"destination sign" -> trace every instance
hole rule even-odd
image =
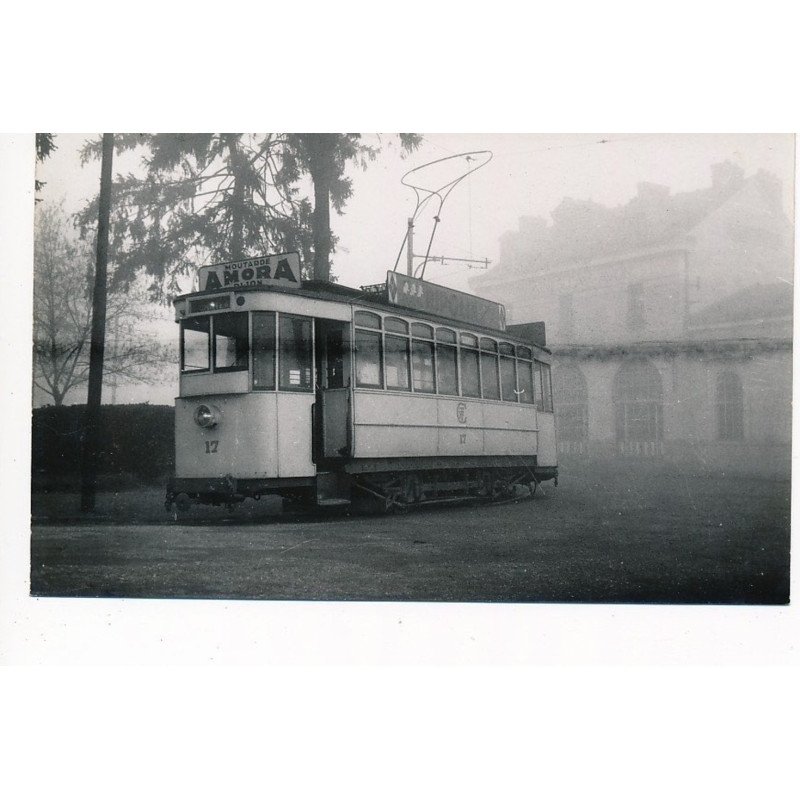
[[[389,303],[423,311],[440,316],[475,324],[496,330],[505,330],[505,307],[499,303],[418,279],[391,270],[387,275],[387,295]]]
[[[300,257],[298,253],[292,252],[200,267],[198,271],[199,291],[206,291],[253,286],[279,286],[297,288],[301,287]]]

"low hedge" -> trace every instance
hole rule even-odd
[[[102,475],[134,476],[144,482],[156,481],[174,472],[174,410],[172,406],[151,405],[143,404],[101,406],[101,440],[103,444],[99,455],[98,472]],[[85,422],[85,405],[37,408],[33,410],[32,431],[32,471],[35,478],[59,480],[80,473],[82,444]]]

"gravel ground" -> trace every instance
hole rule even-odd
[[[780,604],[789,600],[789,481],[710,475],[685,476],[669,468],[628,465],[621,469],[563,469],[560,487],[549,485],[533,499],[498,505],[466,504],[421,510],[401,516],[327,516],[317,513],[283,512],[276,502],[247,503],[233,512],[199,507],[177,522],[163,510],[162,488],[102,494],[90,520],[79,517],[76,496],[56,493],[34,495],[31,555],[31,594],[42,596],[336,600],[650,602]]]

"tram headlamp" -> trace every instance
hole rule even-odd
[[[196,409],[194,413],[194,419],[197,424],[204,428],[213,428],[218,422],[218,412],[212,407],[201,403]]]

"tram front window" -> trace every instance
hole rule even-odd
[[[248,323],[247,314],[241,313],[222,313],[214,316],[213,322],[214,342],[214,371],[227,371],[246,370],[248,366]]]
[[[279,318],[280,364],[279,368],[280,376],[279,386],[280,390],[297,391],[312,391],[312,355],[313,351],[312,322],[310,318],[280,314]]]
[[[210,320],[208,316],[185,319],[181,323],[181,368],[183,372],[206,371],[210,369]]]

